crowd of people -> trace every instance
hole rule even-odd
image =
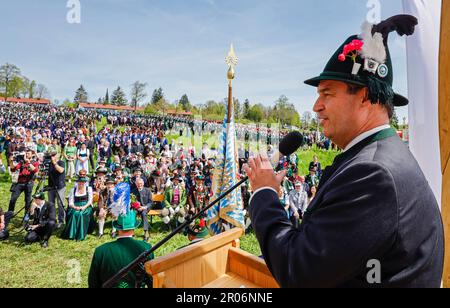
[[[193,144],[185,144],[167,136],[193,137],[203,133],[212,134],[221,132],[222,124],[171,116],[151,116],[103,111],[81,110],[62,107],[0,104],[0,152],[6,157],[7,165],[2,170],[11,174],[12,181],[10,202],[6,212],[0,212],[0,239],[8,238],[8,223],[16,214],[16,203],[21,194],[25,197],[24,222],[27,231],[26,242],[31,243],[39,241],[47,248],[50,235],[56,230],[61,230],[61,237],[69,240],[82,241],[90,234],[96,233],[98,237],[104,236],[105,222],[117,219],[111,212],[113,191],[116,185],[123,182],[129,183],[133,200],[133,207],[143,223],[145,242],[150,238],[148,215],[151,210],[160,210],[162,221],[171,228],[178,226],[207,206],[213,197],[212,186],[217,154],[217,149],[204,142],[202,149],[198,152]],[[317,158],[310,165],[310,174],[303,176],[298,173],[299,156],[295,154],[280,160],[278,168],[285,168],[289,170],[279,196],[286,208],[286,213],[294,224],[298,224],[317,190],[322,170]],[[283,135],[265,127],[256,126],[252,129],[238,125],[237,134],[246,141],[267,140],[269,157],[274,154],[274,145]],[[244,141],[239,144],[239,171],[252,153]],[[248,207],[252,187],[242,186],[244,208]],[[314,139],[317,134],[307,135],[307,146]],[[108,123],[103,129],[96,127],[102,120]],[[115,237],[117,233],[113,226],[111,235]]]

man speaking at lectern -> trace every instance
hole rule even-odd
[[[364,24],[361,35],[349,37],[331,58],[321,76],[305,81],[306,84],[317,87],[319,96],[314,107],[326,135],[343,150],[331,166],[325,169],[317,194],[304,216],[303,222],[298,230],[292,227],[278,198],[277,192],[286,172],[275,175],[268,159],[261,157],[252,158],[245,168],[254,191],[249,208],[253,227],[268,266],[281,287],[384,287],[439,288],[441,284],[444,254],[444,242],[442,221],[437,202],[417,162],[407,147],[389,125],[395,106],[406,106],[409,100],[393,92],[393,68],[387,44],[389,33],[395,31],[400,35],[412,35],[418,20],[414,17],[402,15],[393,17],[377,25]],[[378,264],[379,275],[372,276],[374,264]]]

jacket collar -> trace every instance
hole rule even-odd
[[[304,218],[306,219],[320,204],[317,204],[315,201],[319,200],[318,195],[320,194],[322,189],[330,178],[335,174],[344,163],[354,157],[363,149],[372,143],[393,137],[397,135],[396,131],[391,128],[380,131],[380,132],[368,137],[357,144],[350,149],[346,152],[342,153],[336,157],[332,165],[326,168],[323,172],[323,174],[318,188],[316,197],[310,207],[308,209],[306,214]]]

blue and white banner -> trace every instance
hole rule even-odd
[[[214,195],[213,200],[217,199],[226,191],[234,186],[239,181],[238,174],[238,159],[236,143],[236,133],[234,119],[234,111],[226,109],[226,113],[219,145],[219,151],[217,159],[216,166],[213,177],[213,189]],[[208,211],[207,216],[207,224],[211,234],[221,234],[225,229],[225,224],[229,224],[236,227],[245,228],[244,224],[244,220],[242,196],[240,189],[236,189],[218,204]],[[231,121],[227,124],[228,112],[232,112]]]

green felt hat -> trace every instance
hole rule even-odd
[[[186,233],[196,237],[197,238],[206,238],[209,234],[207,227],[206,229],[206,224],[204,220],[197,220],[194,225],[190,226],[187,230]]]
[[[39,192],[33,195],[33,199],[45,200],[45,196],[44,192]]]
[[[99,167],[95,170],[95,174],[97,174],[101,173],[106,174],[108,173],[108,169],[104,167]]]
[[[395,31],[400,35],[412,35],[418,22],[416,17],[408,15],[397,15],[386,20],[377,25],[366,23],[363,25],[362,34],[349,37],[338,49],[331,58],[320,75],[314,78],[304,81],[308,85],[318,87],[321,81],[332,80],[363,86],[369,88],[369,98],[372,103],[385,103],[392,102],[394,106],[405,106],[409,103],[408,99],[401,95],[394,92],[392,88],[394,76],[392,62],[387,42],[389,33]]]
[[[90,182],[90,179],[87,177],[82,177],[78,176],[76,180],[77,183],[86,183]]]
[[[111,183],[115,184],[115,178],[110,176],[109,178],[108,176],[105,182],[105,184],[109,184]]]
[[[128,214],[119,216],[116,221],[113,222],[113,227],[118,230],[123,231],[129,231],[134,230],[140,226],[141,222],[136,219],[136,212],[133,210],[129,210]]]
[[[202,181],[206,180],[204,179],[206,178],[202,175],[197,175],[195,178],[195,180]]]

